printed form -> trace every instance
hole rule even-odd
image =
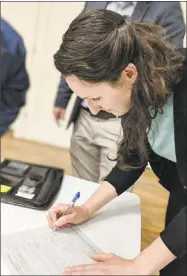
[[[76,265],[94,263],[90,258],[91,254],[103,252],[76,226],[76,227],[65,228],[60,231],[53,232],[48,226],[43,226],[45,227],[36,228],[25,231],[7,235],[2,235],[1,256],[3,262],[12,275],[61,275],[66,267]]]

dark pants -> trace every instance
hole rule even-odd
[[[19,109],[13,109],[15,110],[10,110],[0,111],[0,136],[1,136],[7,132],[9,128],[9,127],[15,120],[19,112]]]
[[[165,226],[167,226],[170,222],[177,214],[186,204],[187,202],[187,192],[182,188],[178,175],[176,166],[172,166],[172,170],[170,178],[170,183],[168,183],[168,185],[170,189],[170,195],[167,209],[166,216]],[[187,254],[186,254],[181,258],[176,259],[160,271],[160,275],[163,276],[187,276]]]

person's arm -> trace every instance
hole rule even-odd
[[[187,224],[187,207],[181,208],[181,210],[160,235],[160,237],[156,239],[153,243],[141,252],[134,260],[135,265],[139,271],[142,271],[145,275],[149,275],[155,272],[160,270],[171,262],[177,258],[182,258],[186,254],[187,250],[187,230],[186,232]]]
[[[141,176],[145,169],[147,164],[146,164],[140,168],[136,169],[132,169],[128,171],[121,170],[118,166],[118,165],[115,166],[109,174],[104,180],[110,183],[114,186],[118,195],[119,195],[125,191],[133,185],[138,179]]]
[[[81,223],[88,219],[95,213],[120,194],[120,190],[122,192],[126,190],[130,186],[135,183],[132,183],[132,179],[137,180],[139,174],[136,173],[132,170],[128,172],[123,171],[120,175],[125,181],[121,181],[119,184],[119,179],[113,177],[114,182],[110,183],[106,181],[99,185],[99,187],[93,194],[85,203],[80,206],[76,207],[72,207],[70,214],[68,214],[58,219],[57,218],[57,214],[61,213],[62,215],[67,207],[63,204],[58,205],[54,208],[52,208],[47,217],[50,228],[55,225],[58,227],[64,227],[64,225]],[[118,175],[119,171],[114,168],[112,175],[114,176],[115,170]],[[123,186],[119,189],[120,184]],[[118,183],[118,187],[114,186]],[[127,176],[132,175],[129,177]]]
[[[8,53],[3,57],[5,61],[6,62],[10,61],[10,65],[8,70],[6,74],[7,74],[6,80],[3,85],[2,89],[6,95],[6,103],[7,108],[19,108],[25,104],[25,99],[26,91],[29,87],[29,80],[27,72],[25,66],[25,56],[15,56]]]
[[[103,207],[109,202],[117,196],[121,194],[134,184],[139,177],[140,177],[143,172],[145,168],[145,166],[142,168],[128,171],[124,171],[120,169],[116,165],[105,179],[104,181],[99,187],[96,191],[86,202],[83,206],[86,208],[90,215],[91,215]]]
[[[158,24],[162,26],[165,30],[167,39],[174,45],[178,48],[182,48],[183,46],[183,42],[185,34],[185,25],[182,11],[181,7],[180,2],[168,2],[167,5],[167,7],[165,11],[159,21]]]
[[[176,257],[166,246],[163,242],[159,236],[151,245],[150,245],[139,254],[133,261],[135,267],[137,272],[140,273],[137,275],[151,275],[156,272],[157,272],[176,259]]]
[[[26,58],[26,50],[23,39],[19,36],[18,42],[17,42],[15,54],[18,56],[22,56]]]
[[[73,92],[72,91],[69,87],[65,80],[61,80],[58,87],[57,94],[55,101],[55,107],[66,108]]]
[[[63,275],[123,275],[151,275],[159,270],[164,267],[175,259],[175,256],[169,251],[160,238],[159,238],[154,242],[135,258],[131,259],[124,259],[114,254],[104,254],[106,253],[96,254],[92,255],[92,259],[97,263],[92,264],[82,265],[71,267],[66,268]]]
[[[185,205],[185,207],[181,209],[181,210],[168,225],[166,228],[160,235],[161,238],[164,243],[173,254],[179,258],[181,258],[187,251],[187,208]]]
[[[108,182],[106,181],[104,181],[95,192],[83,205],[84,209],[85,208],[89,215],[90,216],[99,210],[103,207],[109,202],[114,199],[118,195],[115,188]]]
[[[54,117],[58,126],[60,126],[59,121],[65,119],[66,108],[68,104],[70,99],[73,92],[72,91],[67,84],[65,80],[61,80],[58,87],[58,90],[53,110]],[[69,127],[68,125],[67,129]]]

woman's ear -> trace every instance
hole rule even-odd
[[[123,76],[126,82],[132,85],[133,85],[136,80],[138,75],[136,66],[132,63],[129,63],[125,69],[124,68],[122,75],[123,73]]]

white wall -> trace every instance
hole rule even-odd
[[[69,142],[71,133],[71,129],[65,132],[65,127],[66,123],[63,123],[61,127],[57,127],[52,114],[53,105],[59,81],[60,74],[55,68],[53,64],[53,55],[58,49],[61,42],[62,35],[67,29],[72,20],[80,13],[84,6],[84,2],[10,2],[1,2],[1,13],[3,18],[4,18],[17,29],[24,39],[27,52],[27,67],[30,78],[31,86],[28,91],[27,104],[22,110],[19,117],[13,127],[16,137],[52,144],[64,147],[69,147]]]
[[[18,137],[55,145],[62,147],[69,147],[70,138],[72,129],[65,131],[66,122],[62,124],[60,128],[56,126],[56,124],[52,115],[52,110],[60,75],[53,65],[53,55],[57,50],[61,41],[61,37],[68,27],[69,23],[80,13],[84,5],[84,2],[1,2],[1,15],[17,29],[24,39],[27,50],[27,65],[29,76],[30,76],[31,86],[28,92],[27,104],[22,110],[19,117],[13,127],[15,136]],[[186,2],[181,2],[184,15],[186,22]],[[74,98],[72,100],[68,110],[68,115],[71,108]],[[186,38],[185,40],[185,47],[186,45]]]

